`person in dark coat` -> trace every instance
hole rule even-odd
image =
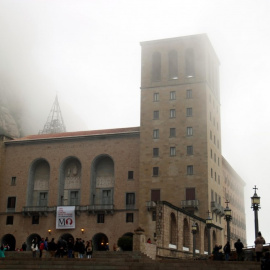
[[[83,239],[79,239],[78,250],[79,254],[79,258],[83,258],[85,251],[85,246],[83,241],[81,240]]]
[[[222,246],[217,244],[216,244],[213,250],[213,259],[216,260],[220,260],[220,258],[221,260],[220,255],[222,255],[220,252],[220,251],[222,248]]]
[[[54,240],[54,238],[52,238],[52,239],[48,244],[48,249],[51,255],[51,257],[55,257],[57,249],[57,245]]]
[[[228,261],[230,256],[231,251],[230,244],[231,243],[227,242],[223,249],[224,251],[225,256],[225,260]]]
[[[244,246],[242,242],[241,243],[240,239],[238,239],[237,242],[234,243],[234,246],[236,250],[237,254],[237,259],[238,261],[242,261],[243,259],[243,250]]]
[[[67,244],[65,240],[61,237],[58,242],[57,245],[57,252],[59,255],[59,257],[63,258],[65,251],[67,247]]]
[[[73,254],[74,246],[72,239],[70,238],[68,241],[67,245],[68,253],[68,258],[73,258]]]

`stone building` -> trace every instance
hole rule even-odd
[[[144,236],[155,241],[161,255],[171,250],[183,254],[192,251],[191,226],[195,221],[198,229],[196,251],[202,254],[208,250],[206,221],[208,211],[212,212],[213,225],[211,231],[211,247],[217,242],[223,244],[226,239],[224,215],[225,200],[232,200],[233,220],[233,234],[246,242],[244,203],[244,182],[234,171],[226,160],[222,157],[221,146],[219,76],[219,61],[206,35],[191,36],[152,41],[141,43],[142,52],[141,77],[141,122],[140,127],[105,130],[33,135],[18,139],[2,141],[0,181],[1,207],[2,242],[10,241],[16,247],[26,240],[29,244],[33,237],[76,238],[93,239],[95,249],[103,249],[104,244],[108,242],[112,246],[123,234],[132,235],[139,226],[144,229]],[[56,229],[56,214],[57,206],[75,206],[76,226],[72,229]],[[239,192],[233,193],[236,186]]]

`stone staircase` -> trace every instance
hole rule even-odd
[[[196,270],[200,269],[201,270],[251,270],[260,269],[260,264],[256,262],[232,262],[203,260],[165,259],[158,260],[156,261],[152,260],[145,255],[139,252],[119,252],[105,251],[103,252],[94,252],[94,255],[92,259],[79,259],[57,258],[32,258],[31,252],[6,252],[6,258],[0,258],[0,269],[14,269],[18,270],[25,269],[39,269],[48,270],[71,269],[106,270],[177,270],[181,269]]]

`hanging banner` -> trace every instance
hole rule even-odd
[[[56,229],[74,229],[75,227],[75,206],[59,206],[58,208],[57,206],[56,223]]]

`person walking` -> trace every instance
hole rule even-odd
[[[262,237],[261,232],[258,232],[258,236],[255,240],[254,242],[255,244],[256,259],[258,263],[259,262],[262,256],[263,250],[263,244],[265,244],[265,239]]]
[[[90,240],[86,242],[86,255],[88,259],[92,258],[93,247],[92,246],[92,241]]]
[[[237,255],[237,259],[238,261],[242,261],[243,259],[243,250],[244,246],[242,242],[241,243],[240,239],[238,239],[237,242],[234,243],[234,246],[236,250]]]

